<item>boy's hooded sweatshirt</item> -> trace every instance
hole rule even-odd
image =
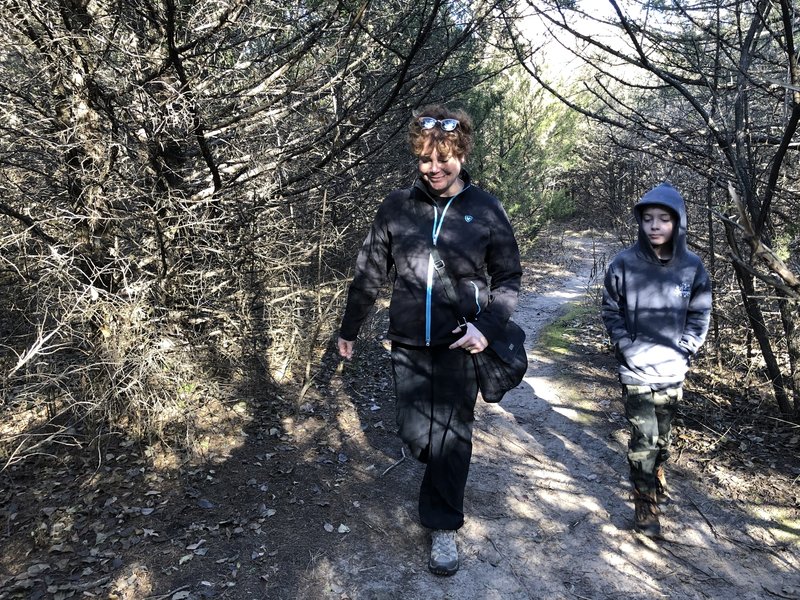
[[[602,316],[619,360],[620,383],[638,385],[659,385],[683,382],[688,368],[689,358],[696,353],[705,340],[709,325],[711,306],[711,282],[700,258],[687,249],[687,218],[683,197],[670,185],[664,182],[646,193],[632,210],[639,226],[637,243],[614,257],[606,272],[602,308]],[[642,210],[649,205],[665,206],[679,216],[673,232],[673,251],[671,259],[660,261],[642,227]]]

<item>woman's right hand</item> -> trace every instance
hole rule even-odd
[[[355,341],[345,340],[339,336],[337,344],[339,353],[341,357],[348,359],[352,358]]]
[[[461,325],[451,332],[456,333],[462,332],[465,334],[448,347],[451,349],[462,348],[471,354],[476,354],[481,352],[487,348],[489,344],[488,340],[472,322],[467,322],[465,331]]]

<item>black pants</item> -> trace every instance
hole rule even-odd
[[[397,403],[396,416],[399,436],[408,446],[413,456],[426,464],[419,497],[419,512],[421,525],[433,529],[455,530],[462,526],[464,520],[463,503],[472,450],[472,431],[478,386],[471,356],[461,349],[449,350],[446,345],[427,348],[393,343],[392,348],[392,361]]]

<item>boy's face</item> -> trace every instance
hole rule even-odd
[[[654,248],[657,249],[669,243],[672,238],[675,225],[676,224],[672,214],[666,209],[656,206],[647,206],[642,211],[642,228]]]

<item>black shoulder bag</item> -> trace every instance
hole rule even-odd
[[[478,379],[479,388],[484,401],[491,403],[499,402],[508,391],[518,386],[527,372],[528,362],[527,354],[524,347],[525,333],[519,325],[509,319],[502,339],[493,340],[484,351],[472,355]],[[460,313],[457,301],[457,294],[450,278],[444,262],[441,258],[436,247],[432,246],[431,253],[436,271],[442,283],[448,300],[459,323],[465,323],[466,319]]]

